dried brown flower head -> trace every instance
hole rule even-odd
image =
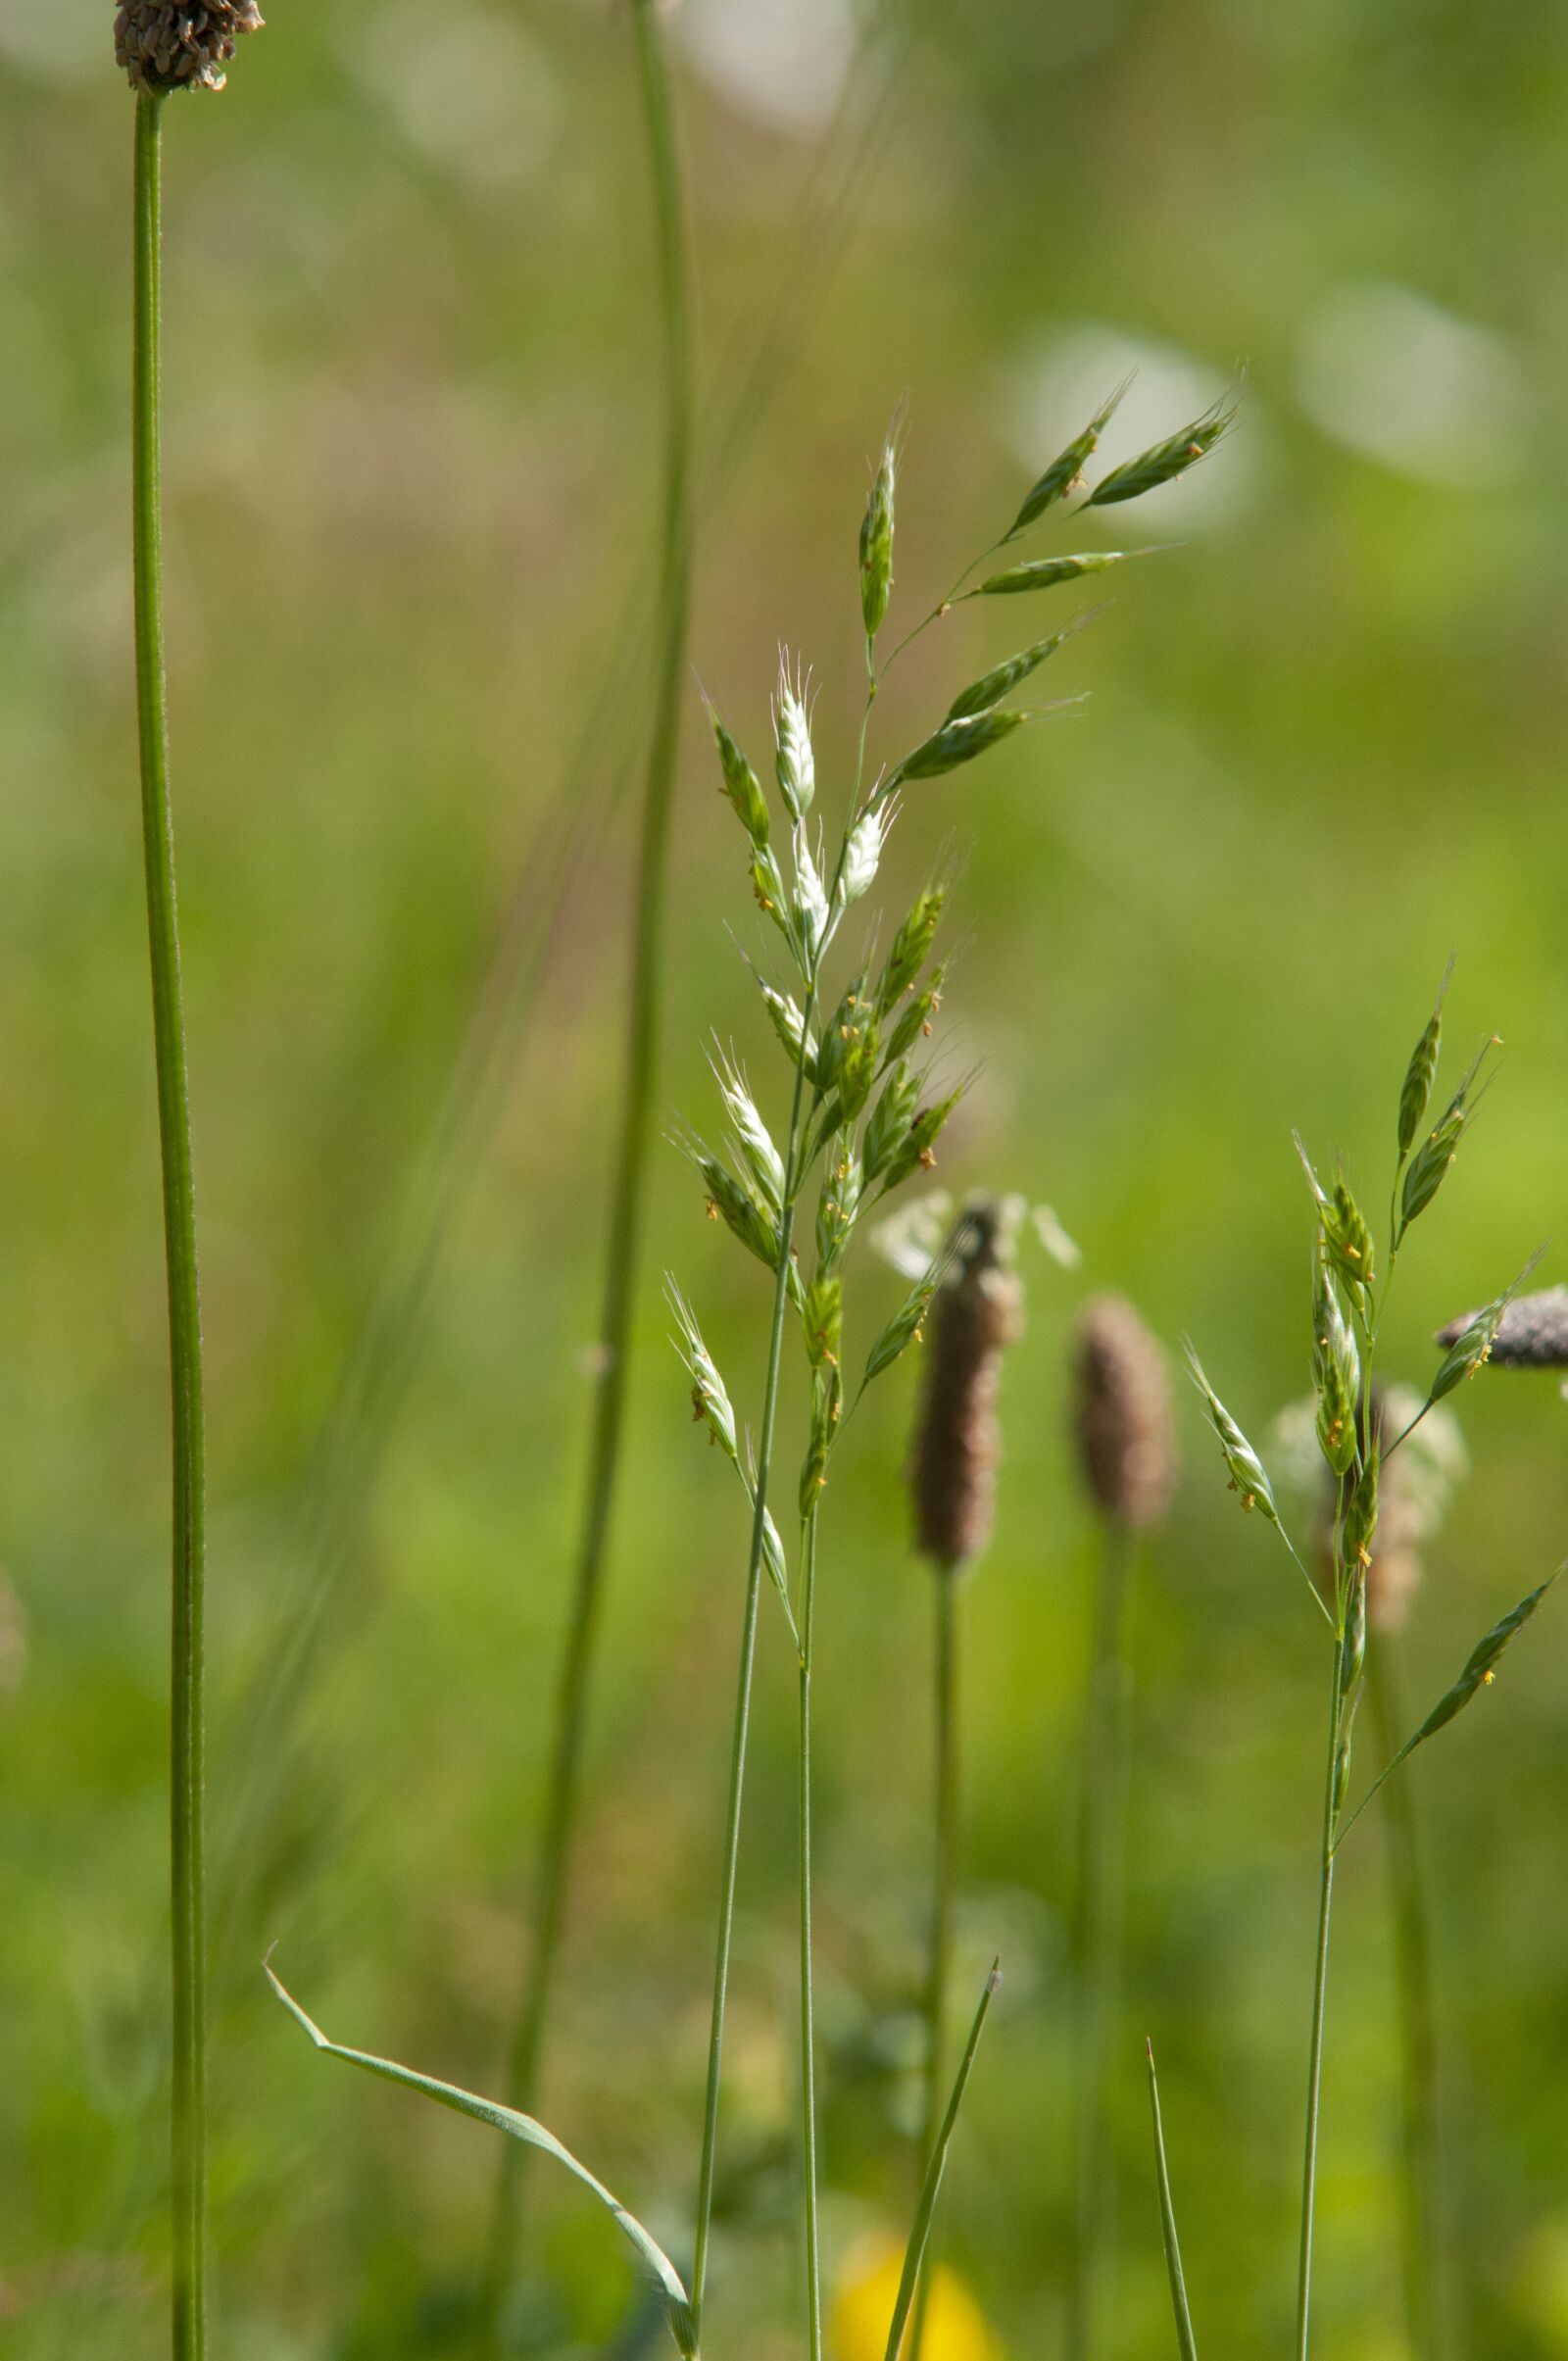
[[[1084,1483],[1102,1516],[1133,1531],[1158,1522],[1166,1512],[1176,1478],[1176,1447],[1164,1354],[1132,1304],[1120,1297],[1105,1294],[1090,1301],[1079,1317],[1075,1345],[1075,1430]]]
[[[134,88],[160,92],[185,87],[223,88],[225,76],[220,69],[233,59],[238,36],[261,28],[264,21],[255,0],[124,0],[115,20],[115,56]]]
[[[1003,1351],[1021,1333],[1021,1283],[1004,1259],[1004,1225],[1002,1206],[993,1199],[975,1199],[960,1215],[951,1241],[949,1270],[932,1303],[925,1389],[910,1473],[917,1548],[945,1573],[952,1573],[981,1555],[990,1540],[994,1517],[995,1474],[1001,1451],[997,1406]]]
[[[1568,1287],[1561,1286],[1515,1299],[1504,1307],[1488,1358],[1497,1366],[1521,1368],[1568,1368]],[[1472,1314],[1450,1323],[1438,1333],[1437,1343],[1446,1349],[1452,1349],[1477,1315]]]

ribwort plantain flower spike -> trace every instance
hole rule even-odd
[[[991,1538],[1000,1438],[997,1410],[1004,1352],[1022,1330],[1022,1300],[1019,1280],[1003,1258],[1003,1210],[995,1199],[977,1198],[963,1210],[954,1235],[950,1268],[932,1303],[925,1389],[910,1472],[917,1548],[943,1574],[951,1576],[982,1555]]]
[[[1094,1298],[1079,1316],[1075,1347],[1075,1432],[1081,1475],[1091,1498],[1104,1519],[1133,1532],[1162,1520],[1174,1489],[1177,1461],[1168,1381],[1162,1352],[1132,1304],[1116,1295]]]
[[[117,12],[114,28],[115,57],[133,88],[159,94],[181,88],[223,89],[226,78],[221,69],[233,60],[240,36],[263,28],[264,21],[255,0],[128,0]]]

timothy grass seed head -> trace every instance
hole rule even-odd
[[[960,1214],[950,1243],[946,1273],[931,1304],[926,1380],[910,1472],[916,1546],[946,1575],[983,1555],[991,1536],[1000,1438],[997,1409],[1003,1353],[1022,1330],[1021,1284],[1004,1256],[1007,1236],[1004,1205],[993,1198],[975,1198]]]
[[[1163,1353],[1132,1304],[1118,1296],[1104,1295],[1092,1299],[1079,1317],[1074,1348],[1074,1424],[1081,1473],[1090,1497],[1104,1518],[1134,1531],[1157,1523],[1166,1513],[1175,1482],[1177,1459],[1170,1396]]]
[[[223,88],[225,78],[222,69],[233,59],[238,37],[261,28],[264,22],[255,0],[124,0],[115,19],[115,56],[134,88],[160,92],[185,87]]]

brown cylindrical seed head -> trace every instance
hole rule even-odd
[[[910,1473],[916,1547],[946,1575],[981,1556],[993,1532],[996,1467],[1001,1453],[997,1407],[1003,1351],[1019,1335],[1022,1322],[1021,1287],[1016,1275],[1003,1260],[1003,1213],[995,1200],[979,1199],[967,1205],[954,1232],[951,1268],[931,1307],[926,1382]]]
[[[1083,1481],[1098,1509],[1107,1519],[1134,1531],[1159,1522],[1168,1508],[1176,1474],[1176,1448],[1166,1368],[1162,1352],[1131,1303],[1113,1295],[1093,1298],[1080,1315],[1075,1340],[1075,1431]]]
[[[115,17],[115,56],[134,88],[162,92],[183,87],[222,88],[225,78],[221,69],[233,59],[238,36],[261,28],[264,22],[255,0],[125,0]]]

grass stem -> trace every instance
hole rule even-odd
[[[136,678],[143,844],[153,1008],[172,1376],[172,1480],[171,1814],[172,2021],[172,2348],[176,2361],[199,2361],[205,2350],[207,2217],[204,1849],[205,1701],[204,1697],[204,1404],[193,1173],[170,784],[161,535],[161,182],[163,97],[144,90],[137,98],[134,160],[133,534]]]
[[[754,1509],[734,1716],[704,2117],[691,2289],[693,2318],[700,2346],[712,2214],[723,2041],[733,1931],[759,1603],[773,1440],[778,1402],[797,1200],[802,1178],[806,1081],[805,1057],[797,1066],[785,1156],[785,1184],[779,1227],[780,1253],[775,1282],[761,1417],[759,1431]],[[816,1005],[815,981],[807,995],[803,1039],[809,1035]]]
[[[1337,1637],[1333,1660],[1320,1892],[1309,2055],[1298,2288],[1297,2361],[1307,2361],[1322,2063],[1326,2009],[1330,1929],[1335,1862],[1346,1645],[1343,1629]]]
[[[817,2168],[817,2121],[815,2081],[811,1831],[811,1710],[817,1526],[817,1512],[814,1506],[803,1525],[802,1559],[799,1759],[802,2126],[805,2239],[808,2291],[808,2361],[821,2361],[822,2339]]]
[[[1408,2337],[1415,2361],[1437,2361],[1443,2316],[1437,2238],[1440,2206],[1436,2110],[1436,2041],[1430,1936],[1412,1791],[1407,1778],[1398,1778],[1386,1787],[1384,1818],[1400,2038],[1402,2090],[1399,2192],[1402,2271]],[[1379,1752],[1387,1761],[1397,1748],[1404,1722],[1390,1637],[1375,1636],[1368,1652],[1368,1686]]]
[[[1069,2361],[1084,2361],[1094,2347],[1093,2319],[1099,2270],[1112,2217],[1105,2182],[1104,2071],[1108,2027],[1117,1980],[1126,1708],[1122,1628],[1132,1545],[1129,1530],[1117,1520],[1106,1520],[1082,1744],[1077,1870],[1072,1936],[1076,2028],[1074,2070],[1075,2234],[1069,2277],[1065,2350]]]
[[[692,533],[693,364],[691,276],[685,188],[660,13],[654,0],[636,0],[632,12],[655,198],[660,306],[664,351],[665,428],[656,708],[644,795],[622,1099],[599,1340],[599,1367],[581,1532],[555,1706],[549,1775],[532,1912],[532,1943],[509,2057],[507,2096],[514,2108],[533,2112],[563,1930],[580,1803],[585,1732],[625,1417],[632,1319],[639,1271],[662,1035],[669,837],[689,629]],[[493,2350],[501,2313],[515,2268],[525,2149],[509,2142],[503,2151],[482,2299],[486,2337]]]
[[[958,1879],[960,1780],[958,1741],[959,1666],[958,1598],[961,1575],[956,1569],[938,1568],[935,1575],[934,1678],[934,1860],[923,1996],[925,2023],[924,2090],[920,2146],[922,2170],[930,2165],[943,2120],[946,2025],[950,1995]],[[921,2275],[908,2347],[908,2361],[919,2361],[932,2283],[929,2260]]]

